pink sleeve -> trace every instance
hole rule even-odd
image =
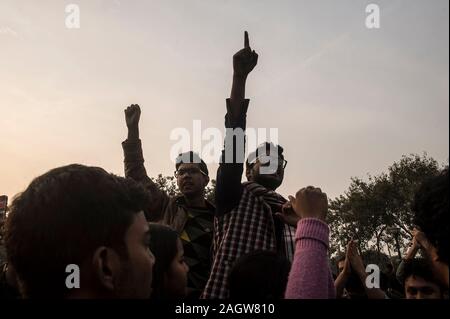
[[[333,279],[328,261],[329,228],[327,224],[315,218],[304,218],[299,221],[296,233],[296,248],[293,262],[289,276],[285,297],[288,299],[322,299],[335,298],[335,293]]]

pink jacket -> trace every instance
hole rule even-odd
[[[332,299],[336,298],[335,287],[328,260],[329,230],[328,225],[318,219],[312,218],[304,218],[298,222],[296,234],[296,248],[291,270],[289,276],[285,297],[288,299]]]

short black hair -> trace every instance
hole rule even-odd
[[[253,165],[252,161],[253,162],[260,154],[259,154],[262,150],[273,152],[275,149],[279,157],[284,159],[283,152],[284,152],[284,148],[283,147],[279,145],[275,145],[274,143],[270,142],[264,142],[259,145],[256,149],[256,150],[249,154],[246,161],[246,168],[248,169],[252,167]]]
[[[404,286],[407,279],[412,276],[421,278],[427,281],[432,282],[439,286],[442,289],[441,285],[438,282],[434,276],[428,261],[423,258],[416,258],[403,262],[405,263],[403,275],[403,284]]]
[[[440,260],[448,264],[449,238],[450,229],[449,216],[449,172],[448,167],[439,174],[426,180],[420,187],[416,193],[413,206],[413,210],[415,214],[414,222],[425,234],[428,239],[437,249]]]
[[[65,298],[68,292],[65,282],[67,275],[65,271],[67,265],[75,264],[81,267],[93,254],[98,247],[105,246],[116,249],[121,258],[127,258],[125,235],[135,215],[149,205],[149,195],[141,186],[132,180],[113,175],[100,168],[74,164],[53,169],[33,180],[26,190],[15,198],[6,222],[5,244],[9,260],[16,270],[21,288],[22,296],[30,298]],[[79,283],[83,286],[83,277]]]
[[[164,290],[164,274],[168,271],[173,260],[177,254],[177,243],[179,236],[177,232],[168,226],[154,223],[149,223],[150,233],[150,240],[149,247],[155,257],[155,263],[153,269],[152,292],[151,299],[163,299],[168,298]]]
[[[230,299],[256,299],[260,300],[275,299],[283,299],[286,287],[291,264],[286,258],[273,251],[256,250],[237,259],[230,271],[228,280]]]
[[[338,265],[338,263],[345,260],[346,259],[346,255],[344,254],[340,254],[338,255],[337,255],[335,259],[336,261],[336,265]]]
[[[202,160],[198,154],[192,151],[187,151],[189,152],[181,153],[179,154],[176,159],[176,164],[175,166],[178,171],[179,166],[184,163],[187,164],[191,163],[198,164],[200,169],[207,175],[209,176],[209,172],[206,163]]]

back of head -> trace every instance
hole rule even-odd
[[[279,255],[275,252],[258,250],[242,256],[234,264],[230,271],[228,280],[230,297],[232,299],[256,299],[260,300],[273,299],[280,299],[284,298],[284,294],[286,287],[291,264],[287,259]]]
[[[433,245],[437,248],[439,257],[442,261],[448,264],[449,238],[450,229],[449,216],[449,173],[447,168],[440,174],[425,181],[416,193],[413,208],[415,215],[414,223],[422,230]]]
[[[155,257],[155,263],[153,269],[152,294],[151,299],[163,299],[167,297],[164,288],[164,275],[169,269],[171,263],[176,256],[177,250],[178,233],[168,226],[154,223],[149,223],[150,233],[150,249]]]
[[[17,272],[22,294],[26,297],[51,298],[63,298],[69,293],[64,281],[67,276],[65,269],[70,264],[76,264],[81,268],[83,264],[88,264],[96,248],[103,246],[115,248],[121,256],[126,257],[127,251],[124,240],[126,232],[136,214],[149,204],[149,198],[144,189],[133,181],[110,174],[100,168],[74,164],[54,169],[34,179],[25,191],[14,199],[7,221],[5,241],[8,257]],[[81,285],[86,284],[81,277]]]

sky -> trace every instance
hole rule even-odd
[[[55,167],[75,163],[102,167],[108,171],[123,176],[123,157],[121,142],[127,137],[123,110],[132,103],[138,103],[142,110],[140,130],[147,170],[150,176],[173,174],[174,166],[169,155],[175,142],[169,138],[174,129],[185,128],[194,136],[193,120],[201,120],[201,128],[224,128],[225,100],[230,94],[232,75],[232,55],[243,47],[244,30],[249,31],[251,47],[259,54],[258,64],[247,80],[247,97],[251,99],[246,126],[253,128],[278,128],[278,142],[284,147],[287,164],[283,185],[277,190],[286,196],[307,185],[319,186],[332,198],[344,193],[352,176],[363,177],[383,172],[403,155],[426,152],[441,163],[449,163],[449,2],[445,0],[392,0],[378,1],[350,0],[280,1],[258,0],[164,0],[144,1],[94,0],[50,1],[0,0],[0,193],[11,197],[26,188],[32,179]],[[366,5],[376,3],[380,9],[380,29],[366,28]],[[80,11],[80,28],[66,28],[66,4],[77,4]],[[209,166],[211,178],[215,177],[217,163]]]

